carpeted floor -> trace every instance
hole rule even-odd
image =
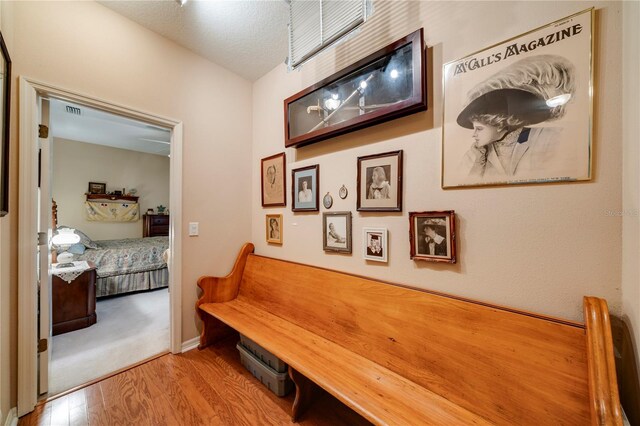
[[[90,327],[59,335],[53,337],[53,344],[49,375],[49,395],[54,395],[138,362],[169,349],[170,343],[169,319],[170,314],[168,289],[164,289],[101,300],[96,303],[97,323]]]

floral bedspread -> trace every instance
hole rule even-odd
[[[134,239],[104,240],[94,241],[98,245],[98,249],[88,249],[81,255],[77,256],[75,260],[83,260],[90,261],[96,264],[97,268],[97,275],[99,278],[104,277],[134,273],[149,271],[159,269],[167,266],[162,257],[163,252],[169,248],[169,238],[165,236],[163,237],[153,237]]]

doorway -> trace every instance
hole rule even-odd
[[[41,144],[50,144],[50,161],[45,161],[41,152],[40,190],[52,197],[54,216],[43,211],[45,233],[53,229],[51,265],[47,256],[41,268],[52,272],[49,306],[42,307],[43,278],[41,273],[41,313],[51,310],[51,325],[40,320],[41,329],[51,329],[48,383],[39,383],[40,398],[49,398],[169,351],[169,280],[165,257],[168,252],[170,213],[170,129],[157,126],[55,98],[42,99],[41,118],[45,120],[48,111],[48,137]],[[58,243],[68,238],[79,240],[71,245]],[[49,204],[47,199],[40,199],[40,209]],[[43,179],[44,167],[48,163],[48,177]],[[49,246],[41,247],[48,256]]]
[[[39,209],[38,188],[40,177],[38,173],[40,140],[38,130],[42,109],[42,100],[54,99],[144,123],[149,126],[171,130],[169,161],[171,198],[168,207],[172,215],[168,227],[170,254],[167,259],[169,287],[169,318],[170,350],[174,353],[181,352],[181,303],[180,299],[181,281],[181,226],[182,126],[181,122],[146,113],[107,101],[94,98],[22,77],[20,81],[20,178],[19,199],[22,223],[19,232],[20,251],[19,264],[19,285],[18,384],[18,416],[31,412],[37,402],[39,385],[42,389],[44,365],[48,365],[51,347],[48,328],[38,324],[38,288],[46,289],[51,275],[44,272],[38,275],[37,243],[35,237],[38,231],[38,211],[42,212],[49,208]],[[52,314],[42,311],[50,319]]]

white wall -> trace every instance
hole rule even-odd
[[[207,274],[221,275],[228,272],[242,243],[250,239],[250,209],[251,166],[247,160],[251,155],[251,83],[228,71],[92,1],[2,1],[2,29],[14,62],[11,135],[11,214],[2,220],[2,240],[0,246],[3,256],[2,283],[2,316],[9,316],[9,323],[2,322],[3,342],[7,325],[9,344],[3,347],[10,363],[9,373],[10,379],[9,406],[16,406],[17,272],[17,233],[19,216],[26,213],[17,211],[18,144],[17,131],[17,77],[22,75],[73,91],[127,106],[133,109],[183,121],[183,218],[182,313],[182,337],[184,341],[199,335],[194,307],[197,297],[197,277]],[[188,237],[187,222],[200,222],[200,237]],[[5,260],[10,267],[4,270]]]
[[[80,230],[95,240],[130,238],[142,238],[143,221],[127,222],[93,222],[86,219],[84,204],[89,182],[100,182],[107,183],[107,191],[136,188],[140,206],[140,217],[150,208],[155,210],[158,205],[169,206],[169,157],[63,139],[54,138],[53,149],[53,182],[52,195],[58,206],[58,223]]]
[[[621,217],[607,217],[605,210],[618,210],[622,207],[621,188],[621,22],[619,2],[554,2],[550,3],[528,2],[376,2],[374,15],[358,35],[305,65],[301,70],[289,73],[281,65],[253,84],[253,240],[259,254],[327,267],[574,320],[582,320],[582,296],[591,295],[607,298],[611,311],[620,313],[621,249]],[[587,183],[442,190],[440,184],[442,94],[441,81],[443,64],[594,5],[597,9],[594,157],[594,179]],[[320,195],[331,192],[335,201],[331,211],[353,211],[353,255],[325,254],[322,249],[321,213],[292,214],[289,194],[287,208],[261,208],[259,159],[284,150],[282,100],[366,55],[423,26],[429,51],[429,111],[304,147],[286,150],[289,176],[291,168],[320,164]],[[356,211],[356,157],[399,149],[404,149],[404,208],[402,213],[360,213]],[[455,265],[443,265],[409,260],[408,212],[453,209],[459,217],[459,262]],[[383,226],[389,229],[390,258],[388,265],[363,261],[361,255],[363,226]],[[268,213],[284,213],[284,244],[280,246],[265,244],[264,217]],[[341,200],[336,194],[342,183],[350,190],[347,200]]]
[[[635,338],[636,361],[640,366],[640,264],[638,260],[640,256],[640,147],[638,141],[640,133],[640,79],[640,29],[637,24],[640,20],[640,2],[625,2],[623,6],[623,84],[624,90],[622,95],[623,113],[623,216],[622,299],[622,310],[624,319],[630,327]]]
[[[5,424],[5,419],[11,408],[15,406],[16,354],[14,350],[17,334],[15,327],[16,315],[15,305],[16,301],[15,288],[11,280],[11,269],[14,265],[15,256],[12,252],[11,235],[15,227],[15,214],[0,218],[0,424]],[[7,43],[6,25],[7,15],[3,1],[0,1],[0,30]]]

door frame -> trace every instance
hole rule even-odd
[[[182,167],[183,125],[181,121],[143,112],[132,108],[44,83],[21,75],[19,79],[19,177],[18,288],[18,393],[17,404],[19,417],[33,410],[38,400],[37,345],[37,279],[36,275],[37,225],[38,111],[37,96],[52,97],[91,107],[171,129],[170,182],[170,205],[171,217],[169,233],[171,255],[169,259],[170,319],[170,349],[172,353],[180,353],[182,349],[181,322],[182,232]]]

